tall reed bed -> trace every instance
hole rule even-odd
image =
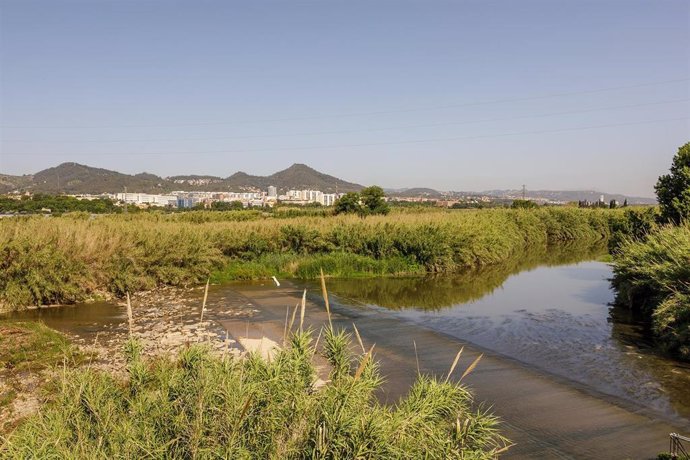
[[[690,361],[690,224],[686,224],[674,227],[664,227],[648,234],[642,239],[630,237],[624,239],[614,253],[614,276],[613,283],[618,292],[618,301],[640,311],[649,319],[656,337],[663,348],[683,360]]]
[[[92,218],[83,215],[46,218],[42,217],[7,219],[0,220],[0,301],[5,307],[16,308],[26,305],[77,301],[105,293],[121,295],[126,291],[147,290],[159,285],[183,285],[200,283],[213,273],[215,281],[279,275],[283,276],[316,277],[321,266],[334,275],[347,276],[461,271],[470,268],[500,263],[531,247],[577,241],[589,244],[609,238],[611,221],[621,216],[616,211],[565,209],[529,210],[470,210],[403,213],[363,218],[351,216],[282,218],[253,214],[246,220],[238,220],[238,213],[211,213],[111,215]],[[219,219],[226,214],[229,220]]]

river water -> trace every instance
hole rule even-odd
[[[413,323],[460,339],[601,393],[624,399],[633,405],[690,423],[690,366],[670,360],[655,353],[643,336],[644,327],[627,312],[611,306],[615,296],[610,287],[611,268],[605,263],[596,260],[602,253],[600,248],[587,251],[577,250],[525,256],[511,264],[455,276],[355,279],[329,279],[328,284],[330,293],[340,307],[356,309],[376,309]],[[100,303],[26,311],[12,315],[16,318],[41,320],[59,330],[82,337],[104,330],[125,327],[126,316],[122,306]],[[209,298],[210,317],[222,318],[222,309],[242,306],[229,304],[243,301],[232,294],[241,284],[230,284],[213,288]],[[319,293],[318,284],[295,282],[299,286],[306,286]],[[197,303],[200,293],[196,290],[189,305]],[[190,305],[190,315],[197,315],[196,310]]]

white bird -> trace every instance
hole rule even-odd
[[[272,278],[275,283],[277,287],[280,287],[280,284],[278,280],[275,276],[272,276]]]

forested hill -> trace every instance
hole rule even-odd
[[[0,193],[7,193],[15,191],[26,191],[46,193],[89,194],[122,192],[126,188],[132,192],[163,193],[175,190],[236,191],[251,190],[265,190],[272,185],[283,191],[291,189],[314,189],[326,192],[345,192],[361,190],[362,186],[322,173],[302,164],[294,164],[288,168],[268,176],[259,176],[238,172],[225,178],[213,176],[184,176],[162,177],[153,174],[145,173],[130,175],[106,169],[92,167],[76,163],[64,163],[31,175],[18,176],[0,175]]]

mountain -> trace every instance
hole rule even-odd
[[[306,189],[311,188],[325,192],[349,192],[361,190],[363,186],[353,183],[348,182],[315,170],[304,164],[293,164],[292,166],[284,170],[278,172],[266,178],[265,186],[273,185],[282,190],[293,189]]]
[[[145,173],[134,175],[129,175],[101,168],[95,168],[75,163],[64,163],[55,167],[44,170],[34,174],[31,183],[19,189],[45,193],[66,193],[70,194],[93,193],[114,193],[123,191],[125,187],[131,192],[159,193],[167,190],[166,181],[159,177],[151,174]]]
[[[320,172],[302,164],[295,164],[286,169],[267,176],[255,176],[242,172],[238,172],[226,178],[211,176],[181,175],[164,178],[150,173],[142,173],[131,175],[105,169],[92,167],[76,163],[64,163],[31,175],[20,176],[0,175],[0,194],[16,191],[28,191],[39,193],[93,194],[104,193],[115,193],[124,191],[148,193],[164,193],[178,190],[195,191],[226,191],[265,190],[270,186],[275,186],[281,191],[292,189],[314,189],[326,192],[346,192],[359,190],[363,187]]]
[[[4,191],[8,191],[22,188],[30,185],[33,179],[32,175],[15,176],[0,174],[0,192]]]
[[[388,191],[389,195],[394,196],[409,198],[410,197],[420,197],[432,199],[439,199],[443,197],[443,193],[433,189],[429,188],[411,188],[392,190]]]

